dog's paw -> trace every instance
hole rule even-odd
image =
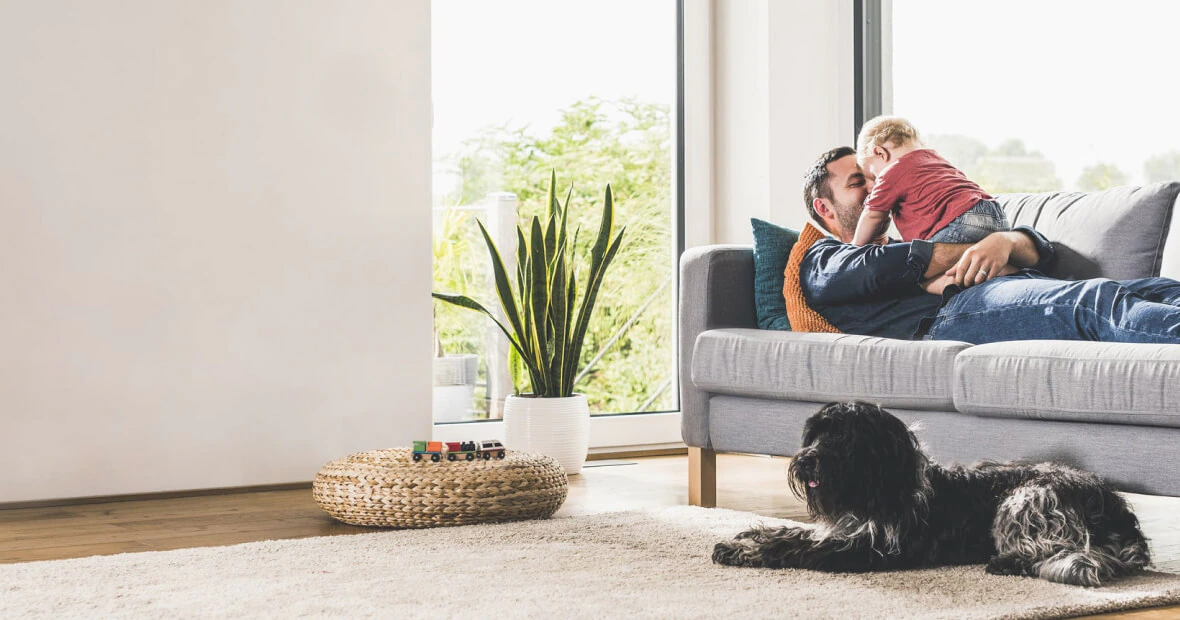
[[[757,567],[762,566],[761,556],[757,545],[748,540],[736,539],[732,541],[716,543],[711,559],[714,563],[731,566]]]
[[[810,539],[810,533],[807,529],[795,527],[771,527],[759,526],[740,533],[735,536],[735,540],[750,540],[757,543],[767,543],[773,541],[804,541]]]
[[[1112,571],[1100,563],[1096,556],[1090,554],[1078,552],[1069,552],[1060,554],[1037,564],[1034,568],[1036,575],[1050,581],[1087,587],[1097,587],[1101,585],[1103,578],[1111,575]]]
[[[987,573],[995,575],[1008,576],[1027,576],[1031,575],[1031,564],[1025,559],[1019,556],[1011,554],[993,556],[989,561],[985,569]]]

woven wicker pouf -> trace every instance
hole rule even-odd
[[[508,451],[504,459],[413,462],[410,448],[400,448],[359,453],[326,464],[316,476],[313,485],[313,497],[320,507],[335,519],[354,525],[412,528],[461,525],[550,517],[566,499],[568,488],[566,475],[555,459],[543,455]]]

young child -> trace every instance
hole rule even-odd
[[[875,184],[865,203],[853,240],[854,245],[878,243],[884,238],[892,214],[904,242],[919,239],[945,243],[975,243],[993,232],[1011,230],[1003,208],[977,185],[933,150],[924,147],[914,126],[899,117],[880,116],[866,122],[857,139],[857,160],[867,176],[875,179]]]

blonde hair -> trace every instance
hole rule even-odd
[[[894,116],[878,116],[863,124],[857,140],[857,156],[858,164],[863,165],[866,160],[872,156],[873,148],[891,143],[899,147],[914,143],[920,145],[921,143],[918,131],[910,122],[902,118]]]

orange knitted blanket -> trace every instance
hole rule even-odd
[[[792,330],[798,332],[811,332],[842,333],[821,315],[808,306],[802,292],[800,280],[800,270],[803,259],[809,248],[817,241],[826,236],[809,222],[805,225],[792,249],[784,274],[784,286],[783,291],[788,319]]]

